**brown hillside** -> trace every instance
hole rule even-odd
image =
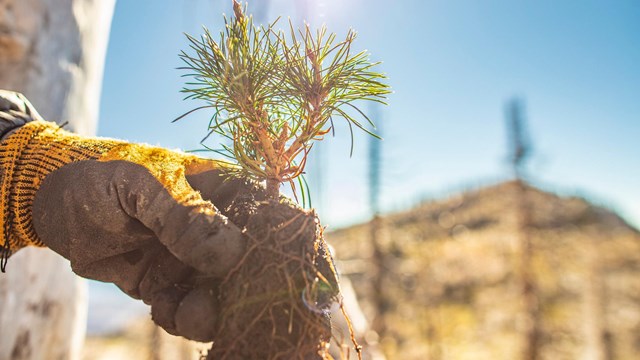
[[[518,183],[508,182],[441,201],[430,202],[406,212],[384,216],[378,236],[384,254],[381,281],[383,291],[379,295],[372,291],[375,271],[369,227],[365,224],[327,234],[328,241],[335,247],[341,272],[352,280],[367,315],[372,319],[379,313],[376,302],[384,307],[379,323],[384,329],[380,343],[390,359],[523,359],[527,330],[532,323],[524,309],[522,290],[522,233],[519,218]],[[526,186],[526,200],[531,213],[530,225],[524,228],[530,235],[532,246],[531,270],[538,300],[538,359],[637,359],[640,352],[640,234],[614,214],[578,198],[564,198]]]

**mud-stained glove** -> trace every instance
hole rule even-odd
[[[224,167],[220,163],[155,147],[107,139],[81,137],[68,132],[53,123],[43,121],[24,97],[15,93],[0,91],[0,131],[3,136],[0,146],[0,225],[3,230],[0,239],[6,258],[24,246],[46,246],[70,260],[73,271],[83,277],[115,283],[126,293],[151,305],[153,319],[170,333],[201,341],[212,340],[217,298],[216,279],[224,275],[239,262],[245,250],[246,241],[240,229],[224,215],[239,198],[264,199],[261,188],[242,179],[225,179]]]

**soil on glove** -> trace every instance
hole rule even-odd
[[[322,235],[322,229],[314,212],[303,210],[283,200],[279,202],[244,202],[227,212],[235,223],[246,223],[245,232],[249,241],[246,255],[220,284],[220,312],[215,341],[206,359],[323,359],[331,337],[331,328],[328,309],[338,290],[335,270]],[[239,214],[252,214],[240,220]]]

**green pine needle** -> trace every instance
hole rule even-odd
[[[290,20],[288,32],[276,30],[277,20],[267,26],[255,26],[251,17],[246,17],[238,3],[234,1],[234,18],[225,20],[225,26],[217,42],[205,27],[203,35],[197,38],[187,34],[190,50],[181,52],[180,57],[185,66],[179,68],[188,72],[182,75],[191,79],[182,90],[187,99],[201,100],[206,104],[182,115],[178,120],[197,110],[211,107],[215,111],[209,126],[209,132],[231,140],[233,146],[223,146],[222,152],[240,166],[236,169],[244,175],[259,181],[267,180],[267,188],[275,189],[275,198],[279,183],[291,183],[303,173],[307,155],[314,141],[322,140],[325,134],[333,130],[335,119],[343,117],[352,129],[353,125],[369,134],[378,137],[371,130],[367,129],[357,117],[363,118],[371,126],[375,128],[374,124],[358,106],[360,100],[383,102],[391,90],[383,81],[387,77],[373,70],[379,64],[370,62],[368,52],[352,53],[352,46],[357,34],[351,29],[344,40],[338,42],[336,34],[328,34],[325,26],[313,33],[308,26],[300,30],[295,30]]]

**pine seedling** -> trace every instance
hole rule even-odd
[[[374,124],[358,106],[361,100],[382,102],[390,91],[383,74],[373,71],[378,63],[371,63],[367,51],[354,53],[352,48],[357,33],[349,31],[344,40],[338,41],[335,33],[328,34],[325,26],[314,32],[307,26],[297,31],[289,20],[288,31],[276,30],[277,20],[266,26],[254,24],[251,16],[246,16],[240,4],[234,0],[234,18],[225,20],[225,26],[217,42],[206,28],[200,39],[187,35],[193,53],[181,52],[180,57],[185,64],[186,76],[192,78],[181,91],[187,94],[186,99],[202,100],[206,104],[183,115],[179,119],[194,111],[205,108],[213,109],[208,135],[216,134],[230,140],[231,145],[222,144],[221,152],[236,164],[235,171],[258,181],[265,181],[268,195],[272,199],[278,199],[280,183],[290,183],[295,192],[295,181],[303,173],[308,155],[315,141],[319,141],[334,128],[334,121],[339,118],[346,120],[351,131],[352,147],[354,126],[376,137],[369,127],[375,128]]]

